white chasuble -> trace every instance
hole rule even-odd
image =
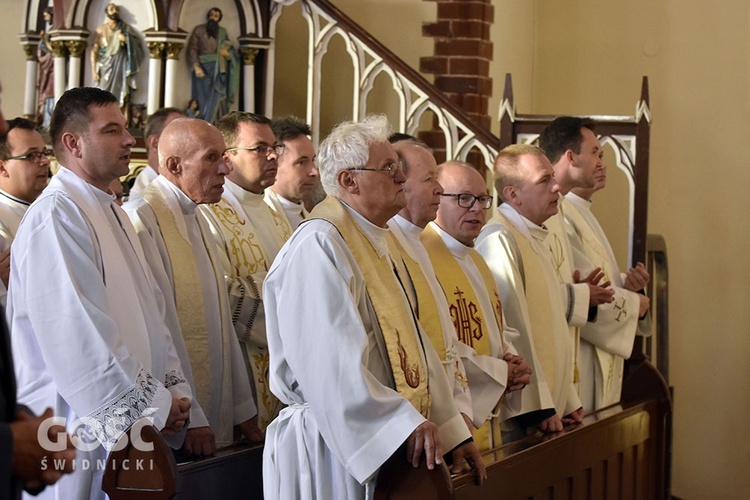
[[[11,331],[18,383],[18,400],[40,415],[46,407],[53,407],[56,416],[66,418],[68,432],[79,434],[84,423],[90,436],[94,436],[103,444],[88,452],[77,451],[76,471],[42,493],[41,498],[102,498],[100,469],[95,460],[103,459],[122,431],[140,417],[149,416],[159,430],[165,425],[173,398],[191,397],[190,389],[184,378],[170,333],[165,324],[165,301],[145,261],[141,246],[124,212],[113,203],[112,196],[92,186],[63,166],[27,213],[14,242],[7,316]]]
[[[296,203],[285,198],[269,188],[265,190],[264,200],[276,213],[284,216],[292,231],[296,229],[302,221],[310,216],[309,212],[305,209],[304,205],[301,201]]]
[[[209,221],[214,238],[219,248],[221,266],[227,283],[234,327],[241,346],[248,373],[253,383],[253,391],[258,410],[258,425],[263,430],[278,413],[281,407],[279,401],[270,390],[268,383],[268,357],[264,309],[262,298],[262,286],[267,272],[281,247],[291,234],[292,229],[284,215],[277,213],[264,202],[263,195],[247,191],[226,179],[224,195],[219,203],[201,208],[203,213]]]
[[[624,366],[624,359],[630,356],[639,326],[638,316],[640,301],[637,293],[626,290],[610,245],[601,227],[591,211],[591,203],[569,192],[563,200],[568,231],[576,266],[586,273],[597,267],[603,270],[615,293],[613,302],[599,305],[596,321],[587,323],[581,330],[581,344],[579,350],[580,392],[583,405],[588,412],[619,402]]]
[[[251,418],[257,413],[239,345],[233,331],[223,276],[218,264],[218,258],[208,226],[196,209],[196,204],[164,177],[160,176],[142,192],[142,199],[128,209],[155,274],[171,303],[173,314],[169,323],[174,332],[181,332],[178,351],[184,358],[183,364],[191,367],[189,378],[195,389],[198,406],[191,414],[191,428],[209,426],[215,434],[217,447],[229,446],[234,440],[234,426]]]
[[[516,344],[519,353],[529,362],[533,361],[532,383],[521,391],[522,409],[519,415],[553,407],[558,415],[562,417],[581,407],[574,382],[575,348],[571,331],[566,319],[565,305],[568,293],[562,288],[549,251],[551,235],[547,230],[526,220],[505,203],[499,207],[497,214],[487,223],[477,239],[476,248],[484,257],[493,274],[502,298],[506,318],[509,324],[520,332],[520,337]]]
[[[378,470],[426,418],[396,388],[393,367],[379,317],[362,270],[369,262],[359,262],[336,226],[325,220],[314,218],[303,222],[281,251],[268,274],[264,286],[270,365],[270,387],[286,406],[268,427],[264,452],[264,497],[269,500],[322,498],[331,499],[372,498]],[[438,426],[444,449],[448,451],[471,436],[451,397],[451,389],[436,352],[415,321],[404,288],[397,282],[390,291],[399,311],[406,311],[411,328],[399,333],[403,342],[406,335],[418,336],[419,364],[427,370],[431,421]],[[371,245],[378,258],[389,259],[388,230],[374,226],[350,208],[343,206],[367,245]],[[412,366],[415,361],[410,359],[397,370]],[[293,315],[288,304],[294,304]]]

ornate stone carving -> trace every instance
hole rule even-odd
[[[243,63],[246,65],[255,65],[255,60],[259,52],[259,49],[251,47],[243,46],[245,47],[241,47],[241,51],[243,58]]]
[[[54,40],[50,42],[51,49],[52,47],[53,54],[55,58],[63,58],[67,56],[67,51],[65,41],[61,40]]]
[[[69,52],[71,57],[77,58],[81,58],[87,46],[87,42],[84,40],[66,40],[65,44]]]
[[[176,42],[168,42],[166,45],[166,53],[168,59],[178,59],[180,53],[184,46],[184,43]]]
[[[24,51],[26,55],[26,61],[37,61],[37,56],[38,44],[27,43],[22,45]]]
[[[163,42],[158,42],[152,41],[147,43],[150,59],[161,59],[167,44]]]

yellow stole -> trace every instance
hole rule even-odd
[[[541,364],[549,388],[555,387],[557,356],[555,349],[556,343],[554,337],[556,330],[553,318],[557,315],[559,321],[564,321],[564,312],[560,303],[556,309],[551,298],[545,273],[539,259],[547,258],[536,253],[528,239],[518,231],[514,225],[501,213],[501,219],[503,224],[512,235],[523,258],[524,294],[526,299],[537,361]],[[552,394],[555,404],[558,404],[558,399]]]
[[[216,402],[222,401],[221,394],[213,394],[211,390],[211,374],[221,368],[222,389],[231,387],[231,376],[228,349],[223,348],[226,339],[220,339],[223,362],[221,367],[210,366],[209,347],[201,282],[190,242],[184,239],[178,228],[175,216],[169,207],[163,193],[152,184],[140,194],[152,208],[156,216],[160,230],[168,252],[172,269],[176,307],[181,330],[189,357],[194,381],[196,396],[207,415],[211,413],[210,408],[216,407]],[[220,410],[220,415],[232,419],[231,408]],[[220,307],[228,308],[224,294],[219,294]],[[216,263],[209,251],[212,266],[216,269]],[[222,325],[222,332],[228,331],[229,325]],[[201,216],[196,213],[196,219],[200,222]],[[224,284],[218,284],[220,290],[224,288]],[[221,313],[222,322],[226,315]],[[203,234],[206,228],[201,228]]]
[[[489,337],[484,330],[484,325],[492,318],[486,318],[473,287],[453,255],[436,230],[428,225],[420,236],[435,270],[438,280],[449,299],[450,312],[458,339],[473,348],[480,355],[491,356]],[[503,353],[507,352],[507,346],[503,337],[502,308],[499,294],[492,275],[482,257],[472,248],[469,254],[479,270],[493,305],[493,315],[499,330]],[[499,418],[493,417],[486,421],[474,433],[474,439],[482,453],[502,444]]]
[[[269,267],[264,248],[255,233],[255,229],[246,219],[246,214],[243,207],[234,205],[223,196],[220,202],[210,206],[218,227],[222,233],[236,277],[247,278],[251,286],[261,287],[262,283],[256,283],[252,276],[261,271],[266,271]],[[270,391],[269,372],[269,355],[267,347],[249,341],[249,332],[252,328],[251,324],[245,326],[245,335],[238,334],[238,340],[243,348],[245,361],[250,375],[258,412],[258,424],[261,430],[265,429],[281,410],[281,401]],[[288,227],[288,223],[264,203],[262,207],[272,213],[277,226]],[[248,300],[261,301],[259,289],[250,290]],[[284,240],[288,239],[291,229],[284,233]],[[232,311],[234,319],[236,314]]]
[[[408,253],[394,236],[393,240],[402,258],[414,286],[417,298],[417,303],[414,311],[423,329],[440,357],[441,361],[444,361],[446,356],[446,349],[444,335],[438,312],[438,307],[431,289],[418,262],[411,258]]]
[[[392,253],[393,263],[388,255],[379,256],[369,239],[363,233],[342,203],[336,198],[328,197],[313,209],[312,218],[321,218],[333,224],[342,236],[353,255],[364,277],[368,296],[371,302],[383,335],[397,391],[413,405],[425,418],[429,418],[430,399],[428,383],[429,379],[427,368],[422,362],[420,341],[418,335],[416,320],[408,302],[404,297],[406,292],[394,271],[394,265],[398,266],[400,257],[398,253]],[[389,234],[389,252],[396,252],[394,237]],[[404,296],[397,292],[403,290]]]

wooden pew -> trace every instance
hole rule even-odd
[[[665,476],[666,440],[671,412],[671,400],[668,388],[659,372],[646,360],[634,370],[623,386],[622,402],[587,416],[583,424],[553,436],[534,435],[484,454],[489,479],[481,487],[476,485],[471,471],[451,478],[445,466],[429,471],[424,467],[415,470],[405,461],[403,453],[394,454],[379,475],[376,499],[387,500],[441,500],[528,499],[627,499],[642,500],[668,498],[668,482]],[[152,458],[161,457],[160,465],[167,468],[156,474],[166,486],[155,493],[155,480],[146,473],[137,474],[118,472],[116,466],[108,465],[103,485],[119,484],[128,500],[151,498],[155,499],[262,498],[262,446],[238,446],[222,450],[211,458],[179,465],[164,460],[164,447],[157,447]],[[119,457],[131,456],[127,448]],[[114,453],[109,460],[118,460]],[[106,489],[113,500],[118,499]]]
[[[471,472],[451,478],[446,467],[430,471],[424,467],[414,470],[401,456],[394,456],[381,472],[376,500],[412,499],[454,499],[458,500],[511,499],[660,499],[669,497],[665,475],[666,443],[671,405],[668,387],[659,372],[646,360],[634,371],[623,387],[622,402],[587,416],[583,424],[575,429],[568,429],[552,437],[537,435],[503,446],[484,455],[488,477],[484,485],[478,487]]]

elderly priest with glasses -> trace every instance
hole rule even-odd
[[[341,122],[322,143],[319,151],[321,179],[329,198],[314,208],[311,219],[303,222],[279,254],[265,281],[264,296],[269,345],[271,389],[286,406],[267,429],[263,476],[265,499],[318,498],[337,499],[372,498],[380,467],[393,455],[395,460],[408,460],[416,467],[423,457],[430,470],[442,462],[444,453],[452,452],[454,471],[461,471],[465,459],[475,466],[478,478],[484,478],[484,467],[467,428],[454,403],[450,385],[436,353],[416,319],[412,304],[414,288],[386,223],[405,205],[403,186],[405,178],[393,147],[388,142],[388,124],[384,116],[370,116],[360,122]]]

